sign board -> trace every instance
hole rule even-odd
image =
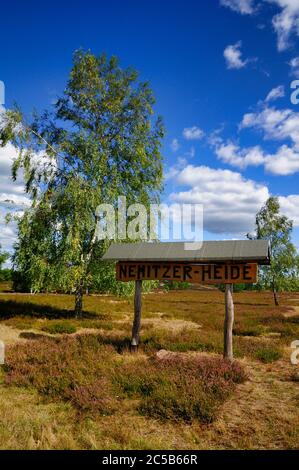
[[[116,266],[116,277],[118,281],[126,282],[140,280],[157,280],[180,281],[192,283],[207,284],[222,284],[245,283],[256,283],[258,270],[257,264],[207,264],[205,265],[168,262],[118,262]]]

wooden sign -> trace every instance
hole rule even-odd
[[[126,282],[140,280],[163,280],[205,284],[222,284],[245,283],[256,283],[258,269],[257,264],[217,264],[201,265],[181,263],[165,262],[119,262],[116,266],[116,277],[118,281]]]

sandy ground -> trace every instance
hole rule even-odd
[[[17,343],[15,342],[25,341],[25,339],[20,338],[20,331],[16,329],[10,327],[3,324],[0,324],[0,340],[4,342],[7,345]]]

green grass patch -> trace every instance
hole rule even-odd
[[[76,326],[72,323],[66,321],[63,321],[59,322],[50,322],[42,328],[42,331],[44,331],[51,334],[71,334],[76,332],[77,330]]]
[[[262,347],[258,349],[257,349],[254,355],[256,359],[257,359],[264,363],[271,363],[277,361],[282,358],[282,352],[279,348],[271,347]]]

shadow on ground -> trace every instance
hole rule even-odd
[[[21,317],[53,319],[74,319],[74,315],[73,310],[56,308],[52,306],[48,305],[39,305],[34,303],[28,302],[22,302],[10,300],[0,300],[0,320],[8,319],[15,317]],[[84,311],[82,317],[84,319],[97,319],[100,317],[94,312],[90,312]]]

